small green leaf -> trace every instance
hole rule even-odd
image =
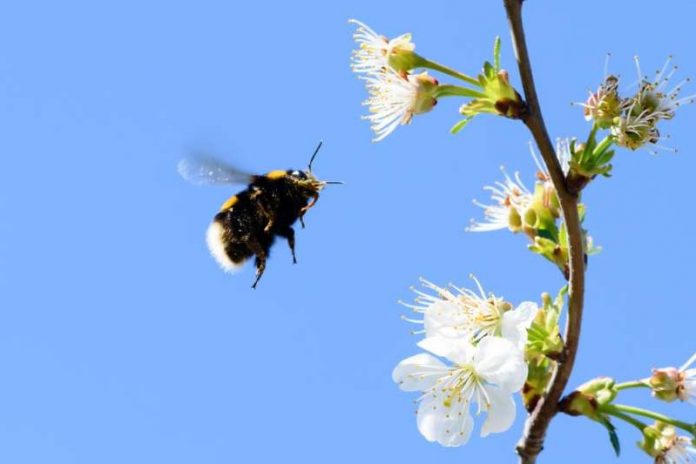
[[[620,443],[618,435],[617,435],[615,426],[610,422],[608,418],[603,417],[598,420],[608,431],[609,435],[610,442],[614,450],[617,457],[620,456]]]
[[[494,67],[496,71],[500,71],[500,61],[501,41],[500,36],[495,37],[493,53],[494,59]]]
[[[470,117],[461,120],[456,123],[451,127],[450,132],[451,134],[455,135],[467,125],[473,118],[474,117]]]

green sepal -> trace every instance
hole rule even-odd
[[[574,141],[570,142],[571,159],[569,163],[570,167],[569,177],[574,178],[582,178],[586,179],[582,186],[587,184],[592,179],[598,175],[606,177],[610,177],[610,173],[613,167],[610,163],[614,156],[616,151],[610,149],[614,143],[614,137],[610,135],[606,136],[601,142],[597,141],[596,137],[599,126],[594,125],[584,145],[579,145]]]
[[[567,261],[568,252],[567,248],[562,247],[555,241],[538,235],[534,238],[534,242],[527,246],[532,252],[539,254],[555,264],[564,272]]]
[[[483,73],[485,77],[489,80],[491,80],[495,78],[497,72],[493,65],[490,62],[486,61],[483,66]]]

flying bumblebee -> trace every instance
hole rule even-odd
[[[206,238],[210,253],[224,270],[230,272],[239,269],[245,261],[255,256],[256,274],[252,289],[256,287],[265,270],[270,249],[277,235],[286,239],[292,253],[293,263],[297,263],[295,252],[295,232],[292,225],[299,219],[304,229],[303,218],[307,211],[315,205],[319,197],[319,193],[327,184],[342,184],[338,182],[319,181],[312,173],[312,164],[322,145],[320,141],[311,157],[306,171],[294,170],[274,170],[262,175],[253,175],[242,172],[214,158],[193,158],[180,161],[177,170],[184,179],[196,185],[246,184],[247,188],[227,199],[207,229]]]

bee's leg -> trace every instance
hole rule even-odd
[[[265,206],[263,201],[261,201],[261,192],[262,192],[259,188],[255,188],[250,197],[256,201],[256,205],[259,210],[268,220],[267,224],[264,228],[264,232],[269,232],[274,224],[274,216],[270,212]]]
[[[265,270],[266,264],[266,257],[257,256],[255,261],[256,267],[256,276],[252,286],[254,289],[258,286],[257,285]]]
[[[258,207],[261,212],[268,220],[267,224],[264,228],[264,232],[269,232],[273,226],[274,224],[274,218],[272,214],[265,208],[261,202],[258,202]]]
[[[302,228],[305,228],[305,224],[303,218],[304,214],[312,207],[314,206],[317,201],[319,197],[319,193],[314,193],[312,196],[312,201],[307,205],[300,210],[299,217]]]
[[[266,247],[255,238],[250,238],[247,244],[250,250],[255,254],[256,276],[252,286],[255,289],[266,268],[266,261],[268,256],[268,252],[270,247],[270,242]]]
[[[314,193],[313,195],[312,193],[312,201],[300,210],[300,216],[302,216],[311,208],[315,205],[318,200],[319,196],[319,194],[318,193]]]
[[[297,263],[295,252],[295,233],[292,227],[289,226],[285,229],[275,231],[280,236],[286,238],[291,251],[293,260],[293,264]]]

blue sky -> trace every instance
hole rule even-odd
[[[525,250],[525,238],[507,233],[473,234],[463,231],[470,218],[481,216],[470,200],[486,198],[480,187],[497,179],[502,164],[532,183],[534,167],[526,146],[530,138],[521,123],[481,116],[457,136],[448,135],[459,102],[443,100],[434,111],[374,145],[360,104],[365,92],[348,68],[352,28],[345,21],[355,16],[390,37],[410,30],[421,54],[473,74],[489,56],[493,37],[503,35],[503,63],[518,83],[501,2],[431,1],[417,8],[394,2],[292,2],[281,5],[264,2],[78,2],[6,2],[0,5],[0,207],[4,221],[0,249],[0,462],[19,464],[301,462],[479,462],[511,462],[523,415],[509,431],[450,450],[425,442],[416,431],[413,396],[399,391],[389,377],[394,364],[417,351],[397,300],[411,298],[408,289],[421,275],[435,282],[466,285],[469,272],[477,274],[486,288],[517,302],[559,289],[563,282],[555,268]],[[619,152],[613,178],[596,180],[586,192],[587,226],[605,252],[589,261],[585,326],[572,386],[601,374],[627,380],[646,375],[652,367],[680,364],[694,352],[693,247],[696,107],[686,107],[664,127],[678,153]],[[580,100],[601,80],[605,52],[613,52],[610,70],[633,79],[632,55],[640,54],[644,70],[657,69],[671,53],[685,75],[696,75],[694,5],[688,1],[646,2],[558,2],[528,0],[525,17],[540,96],[552,136],[585,136],[588,126],[570,102]],[[344,180],[347,185],[326,190],[297,235],[297,266],[283,244],[277,245],[257,291],[251,290],[252,265],[233,277],[220,271],[205,250],[204,231],[219,206],[238,187],[196,188],[176,176],[176,162],[191,151],[208,150],[249,171],[304,167],[318,139],[326,143],[314,166],[319,177]],[[552,424],[542,462],[615,462],[602,428],[580,419],[559,416]],[[639,438],[626,426],[620,426],[626,463],[643,459],[632,444]],[[694,408],[659,404],[657,409],[694,421]],[[652,406],[645,392],[636,392],[623,401]]]

